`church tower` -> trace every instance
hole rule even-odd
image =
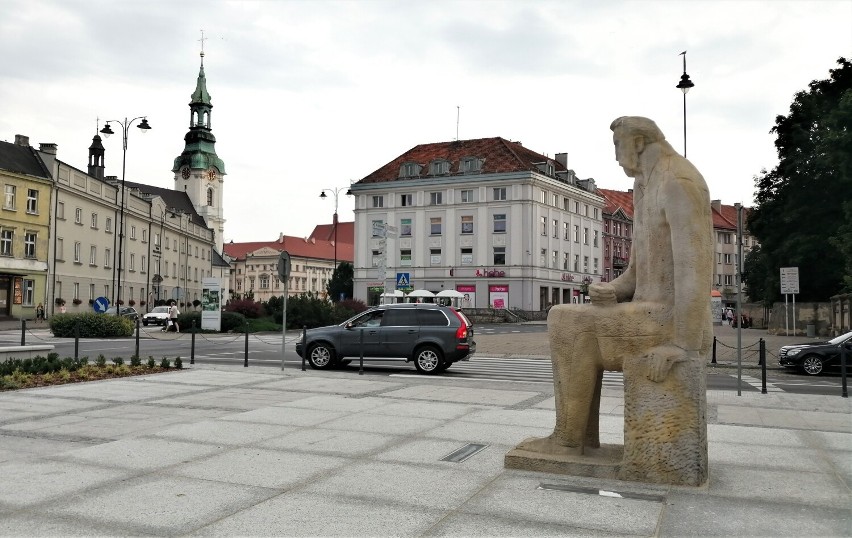
[[[224,215],[222,206],[224,177],[226,173],[223,161],[217,155],[215,149],[215,137],[212,133],[211,113],[212,109],[211,97],[207,89],[203,61],[205,53],[201,50],[201,64],[195,91],[191,94],[189,130],[185,136],[185,147],[181,155],[175,159],[172,171],[175,175],[175,190],[185,191],[192,202],[196,211],[214,232],[214,241],[217,252],[221,254],[223,249]]]
[[[88,175],[103,180],[104,178],[105,156],[105,149],[102,143],[102,138],[96,133],[89,148]]]

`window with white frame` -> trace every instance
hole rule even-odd
[[[579,270],[579,255],[577,254],[574,255],[573,266],[573,270],[576,272],[580,271]]]
[[[594,229],[593,234],[593,247],[598,247],[599,245],[599,231]]]
[[[584,256],[583,263],[583,271],[584,273],[588,273],[589,271],[589,258],[588,256]]]
[[[80,299],[80,284],[76,282],[73,285],[73,299]]]
[[[552,194],[551,197],[551,205],[555,207],[558,207],[559,195],[555,194]]]
[[[570,239],[570,226],[568,222],[563,222],[563,239],[568,240]]]
[[[92,213],[91,216],[91,228],[96,229],[97,229],[98,225],[98,217],[97,213]]]
[[[371,261],[372,267],[378,267],[383,264],[384,261],[381,250],[371,250]]]
[[[506,247],[493,247],[493,265],[506,265]]]
[[[104,267],[106,268],[110,268],[111,266],[112,260],[111,249],[105,247],[104,252]]]
[[[574,242],[579,242],[579,225],[575,225],[573,226],[574,236]]]
[[[5,197],[4,200],[4,209],[8,209],[13,210],[16,208],[16,186],[12,185],[6,184],[4,190]]]
[[[589,234],[589,229],[585,227],[583,229],[583,244],[588,246],[589,242],[588,238]]]
[[[442,217],[430,217],[430,235],[442,235]]]
[[[540,217],[539,218],[540,225],[539,227],[540,231],[540,235],[545,236],[546,236],[547,232],[547,218],[543,216],[542,216]]]
[[[27,201],[26,212],[32,214],[38,214],[38,198],[39,192],[35,189],[27,189]]]
[[[411,249],[400,249],[400,253],[399,266],[412,266],[412,253]]]
[[[136,240],[136,227],[135,225],[131,225],[130,230],[130,239]]]
[[[75,242],[74,245],[74,256],[73,260],[76,264],[81,262],[81,243],[79,242]]]
[[[33,306],[34,302],[34,280],[28,279],[23,279],[22,302],[24,306]]]
[[[460,249],[460,260],[462,265],[473,265],[473,249],[469,247],[464,247]]]
[[[143,229],[141,238],[142,242],[147,242],[147,230]]]
[[[131,271],[135,271],[135,254],[131,253],[129,257],[129,266],[128,270]]]
[[[442,261],[442,255],[441,257],[442,252],[440,248],[431,248],[430,251],[430,265],[441,265]]]
[[[552,237],[557,238],[558,238],[558,220],[556,219],[552,219]]]
[[[108,216],[105,220],[105,229],[106,233],[111,233],[112,231],[112,219]]]
[[[92,300],[97,298],[95,294],[95,284],[90,284],[89,287],[89,299],[93,299]]]
[[[594,274],[598,274],[599,268],[599,260],[596,256],[594,259],[593,257],[593,270]]]
[[[461,203],[474,203],[474,190],[460,190],[460,199]]]
[[[542,267],[547,267],[547,249],[543,248],[541,249],[540,250],[540,258],[539,265]]]
[[[65,205],[64,202],[57,202],[56,207],[56,218],[62,220],[64,220],[64,209]]]
[[[506,225],[506,214],[493,214],[493,233],[505,233],[507,228]]]
[[[419,176],[422,167],[416,163],[404,163],[400,169],[400,177],[415,177]]]
[[[82,224],[82,209],[80,208],[76,208],[75,211],[75,224]]]
[[[56,241],[56,259],[61,261],[64,260],[64,238],[58,237]]]
[[[563,210],[566,211],[570,211],[570,199],[566,197],[564,198],[563,199]]]
[[[5,256],[13,256],[13,231],[8,229],[3,229],[0,233],[0,255]]]
[[[97,247],[91,244],[90,249],[90,259],[89,264],[92,265],[96,265],[97,253]]]
[[[412,219],[408,218],[409,219],[400,219],[400,236],[407,237],[412,235]]]
[[[546,199],[547,193],[543,190],[539,192],[539,201],[541,204],[545,204],[546,203]]]
[[[594,214],[593,218],[597,220],[599,217],[599,210],[598,208],[594,208]]]
[[[442,205],[442,197],[443,193],[441,192],[431,192],[430,195],[430,205]]]
[[[415,205],[413,203],[413,195],[411,194],[401,194],[400,197],[400,206],[406,207]]]
[[[259,277],[259,288],[262,289],[268,289],[270,280],[268,274],[261,274]]]
[[[563,260],[562,269],[564,270],[568,270],[569,268],[569,253],[563,253]]]
[[[384,197],[381,195],[376,195],[372,196],[372,207],[375,208],[380,208],[384,207]]]
[[[437,161],[433,161],[430,165],[430,175],[439,175],[448,174],[450,169],[450,163],[445,160],[441,160]]]
[[[726,264],[730,264],[732,263],[732,259],[731,254],[726,253],[725,255],[724,253],[724,263]]]
[[[461,234],[474,234],[474,224],[472,215],[461,215]]]
[[[724,280],[725,278],[725,285],[728,286],[734,285],[733,284],[733,275],[725,275]]]
[[[506,187],[494,187],[493,190],[493,201],[507,201],[507,191]]]
[[[551,254],[551,267],[555,269],[558,268],[558,252],[557,250],[553,250]]]
[[[141,257],[140,272],[145,273],[146,271],[147,264],[146,263],[147,259],[145,255],[142,255]]]
[[[461,172],[464,173],[478,172],[481,168],[481,160],[474,157],[470,157],[461,159],[459,167]]]

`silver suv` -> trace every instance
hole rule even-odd
[[[301,358],[304,352],[312,368],[324,369],[347,363],[361,355],[362,345],[364,358],[394,359],[412,361],[420,373],[433,374],[447,369],[455,362],[468,359],[475,351],[474,332],[471,323],[459,309],[430,303],[411,303],[379,306],[366,311],[340,324],[307,330],[304,337],[297,342],[296,351]]]

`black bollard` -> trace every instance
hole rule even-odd
[[[717,348],[717,339],[714,335],[712,347],[712,353],[711,364],[717,364],[716,354]]]
[[[138,316],[135,321],[136,325],[135,346],[135,357],[139,358],[140,346],[140,320]]]
[[[26,319],[22,318],[21,319],[21,346],[25,346],[26,344]]]
[[[359,371],[359,375],[363,375],[363,371],[364,349],[364,329],[363,326],[360,330],[360,348]]]
[[[195,319],[191,319],[191,352],[190,363],[191,365],[195,363]]]
[[[306,338],[306,326],[303,326],[303,330],[302,341],[303,345],[302,354],[302,365],[301,367],[302,371],[306,371],[306,357],[308,352]]]
[[[248,363],[249,341],[249,328],[248,321],[246,321],[245,330],[245,350],[244,367],[248,367]]]
[[[761,394],[767,394],[766,367],[766,350],[764,338],[760,338],[759,343],[759,355],[760,357],[759,362],[761,366],[762,376],[762,387]]]
[[[75,332],[74,359],[79,359],[79,347],[80,329],[80,325],[81,321],[78,317],[75,322],[75,327],[74,334]]]

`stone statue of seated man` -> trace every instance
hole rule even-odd
[[[707,458],[704,367],[712,338],[710,291],[712,287],[713,243],[709,193],[703,177],[690,162],[676,153],[655,123],[644,117],[620,117],[611,124],[617,162],[633,178],[634,216],[631,251],[627,271],[612,281],[589,284],[590,305],[554,305],[547,318],[554,375],[556,422],[553,433],[547,438],[526,440],[507,456],[506,466],[517,467],[509,461],[520,454],[534,461],[542,455],[578,461],[603,455],[599,437],[599,411],[603,371],[624,371],[625,388],[624,445],[611,477],[662,483],[701,485],[707,478]],[[519,465],[534,470],[559,470],[552,461],[545,465]]]

